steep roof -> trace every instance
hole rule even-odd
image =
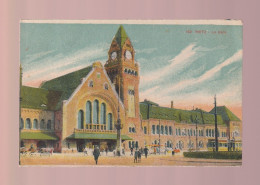
[[[21,107],[24,108],[40,109],[45,110],[55,110],[55,108],[58,102],[61,97],[62,92],[58,91],[49,90],[40,88],[35,88],[26,86],[22,86],[21,89],[21,96],[20,94],[21,100]]]
[[[58,103],[57,102],[56,110],[60,108],[63,100],[67,100],[79,85],[80,85],[82,78],[86,77],[92,69],[92,66],[90,66],[79,70],[51,80],[49,81],[44,82],[41,86],[41,88],[47,89],[50,90],[61,91],[62,93]]]
[[[195,123],[197,118],[197,123],[200,124],[213,124],[215,123],[215,119],[214,114],[196,110],[184,110],[171,108],[155,106],[150,106],[149,109],[149,118],[159,119],[168,120],[173,120],[179,123]],[[143,102],[139,104],[140,106],[140,112],[142,116],[143,121],[144,120],[148,119],[148,104]],[[222,117],[219,115],[217,116],[218,124],[220,124],[220,125],[224,124]]]
[[[225,106],[217,106],[217,114],[221,115],[223,120],[226,121],[242,121],[234,114]],[[211,113],[215,113],[215,108],[214,108],[209,112]]]
[[[128,37],[128,35],[127,35],[125,30],[123,26],[121,24],[115,36],[115,38],[117,42],[120,46],[122,48],[125,42]]]

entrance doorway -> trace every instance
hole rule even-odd
[[[46,148],[46,143],[43,141],[39,141],[37,144],[37,148],[40,148],[38,149],[42,148]]]
[[[77,151],[79,152],[83,152],[85,148],[85,141],[83,140],[78,140],[77,143]]]

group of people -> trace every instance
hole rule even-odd
[[[145,158],[147,158],[149,149],[146,147],[144,149],[142,148],[138,149],[137,147],[134,154],[134,163],[141,162],[141,157],[143,153],[145,154]],[[130,148],[131,154],[129,155],[133,155],[133,148]]]
[[[141,157],[144,152],[146,158],[147,158],[149,149],[146,146],[143,150],[142,148],[140,149],[136,148],[134,155],[134,163],[141,162]],[[95,146],[93,153],[94,159],[96,163],[97,166],[99,155],[100,157],[100,151],[98,147],[99,146]],[[133,148],[130,149],[131,153],[130,155],[133,155]],[[124,151],[121,152],[124,154]],[[107,149],[106,152],[107,154]]]

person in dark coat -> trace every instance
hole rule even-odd
[[[131,154],[129,155],[133,155],[133,147],[130,148]]]
[[[141,162],[141,157],[142,153],[140,149],[138,152],[138,162]]]
[[[134,157],[134,163],[137,163],[138,155],[139,151],[137,150],[135,150]]]
[[[96,166],[97,165],[99,156],[100,156],[100,151],[98,147],[96,146],[93,152],[94,158],[96,162]]]
[[[149,150],[146,146],[144,149],[145,156],[147,159],[148,152]]]

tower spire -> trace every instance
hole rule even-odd
[[[115,36],[115,38],[120,47],[121,48],[122,48],[125,42],[128,37],[128,36],[123,26],[121,25],[120,25],[117,32]]]

